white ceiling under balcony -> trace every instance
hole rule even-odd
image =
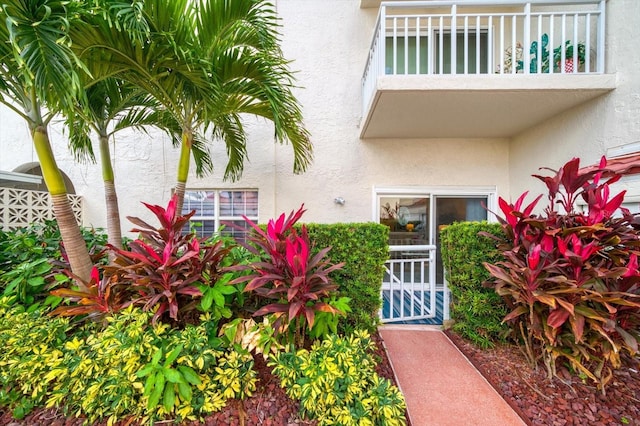
[[[371,100],[363,112],[360,137],[364,139],[373,138],[504,138],[514,136],[525,130],[615,89],[617,77],[613,74],[545,75],[516,75],[384,75],[378,77]]]

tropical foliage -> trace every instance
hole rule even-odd
[[[620,368],[624,355],[636,355],[640,338],[640,273],[638,269],[638,255],[640,251],[640,230],[635,217],[622,207],[624,191],[612,196],[610,186],[622,176],[606,169],[606,160],[603,156],[599,169],[581,171],[577,157],[549,176],[535,176],[547,185],[549,204],[542,214],[534,215],[533,211],[540,197],[525,206],[525,192],[513,205],[500,198],[499,205],[504,216],[501,221],[505,237],[499,239],[504,260],[485,264],[497,292],[505,298],[510,310],[504,319],[519,334],[531,362],[543,359],[550,375],[555,375],[558,362],[566,362],[578,373],[590,378],[603,390],[612,376],[612,368]],[[585,207],[578,210],[578,202]]]
[[[302,412],[318,420],[319,425],[406,425],[404,398],[397,388],[387,380],[379,377],[375,371],[375,364],[371,355],[373,344],[367,331],[358,331],[347,337],[331,336],[322,341],[315,342],[310,350],[301,349],[296,352],[285,352],[271,356],[269,362],[275,374],[280,377],[281,385],[291,397],[300,400]]]
[[[90,25],[80,26],[73,31],[74,48],[86,63],[94,76],[116,76],[133,84],[152,95],[166,112],[171,115],[181,133],[180,154],[175,192],[178,196],[178,209],[181,210],[192,154],[196,161],[196,175],[203,175],[212,172],[212,163],[208,155],[207,132],[225,143],[229,160],[225,172],[225,178],[236,179],[241,175],[247,153],[247,142],[242,115],[252,115],[273,121],[276,142],[291,142],[294,153],[294,172],[304,172],[311,160],[311,145],[308,133],[302,124],[302,116],[293,92],[293,76],[279,48],[278,22],[272,3],[262,0],[212,1],[164,0],[159,2],[139,2],[137,19],[148,26],[137,31],[120,31],[110,22],[96,14]]]
[[[0,288],[2,295],[10,297],[15,295],[15,303],[24,305],[30,310],[38,309],[44,306],[50,306],[54,307],[60,302],[60,298],[49,295],[49,291],[59,286],[69,285],[69,278],[65,273],[69,268],[60,232],[56,221],[47,221],[41,224],[33,224],[28,227],[19,229],[9,232],[0,232]],[[107,237],[98,230],[82,229],[81,234],[92,258],[95,262],[99,262],[104,253]]]
[[[230,276],[223,277],[222,262],[232,247],[225,247],[223,240],[203,245],[194,235],[182,232],[193,213],[183,216],[178,214],[176,195],[166,207],[144,204],[157,217],[161,227],[155,227],[138,218],[128,217],[138,228],[132,229],[141,237],[129,243],[128,251],[109,246],[115,254],[113,265],[105,266],[102,279],[97,268],[92,271],[92,279],[79,289],[56,289],[52,294],[76,301],[77,305],[58,307],[52,315],[85,315],[98,316],[117,311],[131,304],[140,305],[146,311],[154,311],[153,322],[167,314],[170,320],[184,322],[185,316],[199,308],[208,311],[215,300],[220,313],[226,304],[224,296],[236,293],[236,289],[229,285]],[[201,300],[204,291],[205,298]]]
[[[244,292],[254,292],[262,298],[276,301],[260,308],[252,315],[257,316],[272,314],[277,318],[275,329],[294,333],[295,342],[302,344],[307,328],[313,328],[316,312],[339,313],[326,299],[338,288],[329,277],[330,273],[341,268],[342,264],[331,265],[327,256],[330,247],[322,249],[311,257],[311,244],[305,225],[299,232],[293,227],[305,211],[302,206],[297,212],[292,212],[286,217],[284,213],[276,220],[270,220],[265,231],[249,219],[244,217],[254,231],[245,246],[249,251],[261,257],[261,261],[239,266],[236,270],[252,270],[252,274],[244,276],[233,282],[246,284]]]
[[[301,414],[310,418],[322,418],[322,424],[343,424],[352,409],[361,424],[404,424],[404,402],[398,390],[373,372],[372,344],[366,332],[337,339],[338,324],[350,313],[350,298],[337,295],[328,274],[340,268],[327,260],[328,248],[315,248],[304,227],[294,227],[304,209],[271,221],[264,229],[256,225],[246,249],[234,245],[227,237],[200,241],[184,229],[191,215],[179,216],[175,196],[166,207],[146,205],[160,223],[156,227],[138,218],[131,218],[140,237],[129,243],[126,250],[108,247],[115,255],[115,264],[96,263],[90,280],[74,285],[80,278],[67,271],[76,281],[65,280],[48,296],[58,304],[47,316],[51,304],[35,302],[28,306],[13,290],[0,299],[0,345],[7,348],[0,356],[0,406],[10,409],[16,418],[23,418],[35,407],[58,407],[65,415],[85,417],[89,423],[106,420],[110,425],[120,420],[152,423],[169,418],[179,421],[200,419],[234,401],[242,425],[246,415],[243,400],[255,393],[257,380],[253,356],[262,355],[265,359],[278,360],[290,344],[297,332],[314,339],[323,338],[329,343],[315,345],[309,360],[332,373],[324,377],[340,389],[348,385],[347,393],[338,399],[325,387],[321,396],[332,417],[310,408],[311,398],[307,392],[318,392],[321,377],[313,378],[313,388],[293,397],[306,401]],[[46,256],[55,254],[59,260],[63,253],[53,248],[59,239],[44,237],[39,245],[19,232],[0,235],[0,244],[32,247],[35,254],[24,258],[1,252],[0,261],[12,273],[25,260],[53,266],[53,270],[65,264],[60,260],[50,263]],[[290,294],[292,304],[305,300],[295,311],[274,309],[273,304],[286,304]],[[32,286],[35,300],[42,301],[48,287]],[[286,282],[288,291],[275,290],[266,298],[249,285],[267,293]],[[264,269],[270,271],[271,282],[256,280]],[[264,317],[259,324],[246,316],[247,311]],[[336,364],[319,364],[337,357]],[[355,364],[359,369],[358,377],[353,377]],[[352,408],[353,397],[359,400]]]
[[[132,417],[147,423],[170,415],[179,420],[194,420],[206,413],[217,411],[224,407],[228,399],[242,397],[231,384],[222,386],[220,381],[212,378],[217,374],[237,374],[235,365],[230,367],[224,360],[233,357],[247,357],[232,350],[225,352],[219,339],[208,337],[207,328],[210,320],[204,317],[200,325],[178,330],[159,323],[150,327],[150,315],[132,306],[109,318],[107,327],[100,329],[93,323],[87,323],[79,330],[72,331],[68,319],[44,317],[39,312],[25,313],[16,308],[0,307],[0,340],[6,345],[0,356],[0,405],[12,407],[14,416],[21,418],[34,406],[61,406],[66,414],[85,417],[90,423],[107,418],[112,425],[118,419]],[[252,378],[244,386],[251,386]]]
[[[72,50],[69,31],[81,18],[86,3],[46,0],[33,0],[23,1],[11,0],[3,3],[0,13],[0,55],[2,62],[0,69],[0,102],[19,115],[28,125],[34,149],[37,154],[46,186],[51,195],[54,210],[72,269],[76,275],[86,281],[90,280],[91,260],[67,196],[67,189],[54,155],[48,134],[49,122],[59,113],[71,116],[76,101],[82,93],[79,75],[86,73],[86,69]]]

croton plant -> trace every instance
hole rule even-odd
[[[548,205],[542,214],[532,214],[541,197],[525,205],[526,191],[513,205],[501,198],[498,203],[504,217],[499,218],[507,238],[498,242],[505,259],[495,264],[484,264],[493,277],[490,283],[505,300],[511,310],[504,319],[520,337],[526,354],[533,364],[543,359],[550,376],[555,375],[559,363],[564,362],[575,372],[596,382],[603,391],[612,374],[612,369],[620,367],[623,355],[636,355],[640,338],[640,274],[638,270],[638,255],[640,251],[640,225],[635,216],[622,206],[624,191],[612,196],[610,185],[620,179],[621,175],[607,168],[604,156],[596,170],[581,170],[577,157],[571,160],[548,176],[533,175],[546,184],[548,191]]]

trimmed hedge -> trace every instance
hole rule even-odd
[[[476,222],[453,223],[441,232],[442,258],[452,296],[451,307],[451,317],[454,321],[453,330],[481,347],[492,347],[494,343],[504,341],[509,332],[509,327],[501,322],[508,312],[506,305],[493,289],[483,287],[482,283],[491,277],[483,265],[483,262],[495,263],[502,259],[493,239],[478,235],[482,231],[495,235],[504,235],[498,223]]]
[[[316,249],[331,246],[328,256],[332,263],[345,262],[343,269],[330,274],[339,286],[339,297],[345,296],[351,298],[350,305],[352,312],[344,319],[339,322],[339,333],[351,332],[357,329],[366,329],[373,332],[378,323],[378,313],[381,303],[380,293],[384,270],[384,264],[388,257],[388,237],[389,227],[371,222],[367,223],[306,224],[309,236]]]

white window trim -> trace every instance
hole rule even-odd
[[[372,189],[372,222],[379,222],[380,204],[380,198],[388,195],[419,196],[442,196],[459,197],[468,196],[472,197],[477,196],[487,196],[487,207],[488,211],[487,218],[488,222],[494,223],[498,221],[493,213],[497,212],[497,186],[458,186],[454,187],[440,186],[374,186]]]

